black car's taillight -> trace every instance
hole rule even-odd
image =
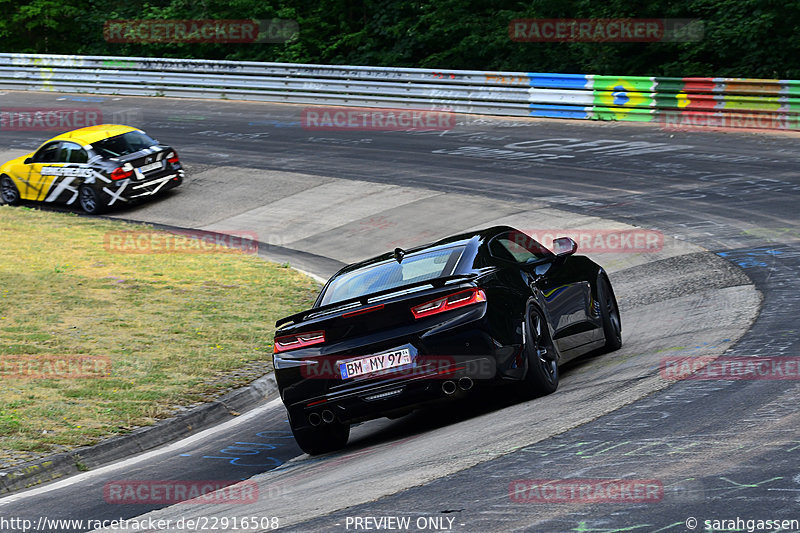
[[[177,153],[178,152],[172,151],[167,155],[166,159],[168,163],[174,164],[179,162],[179,159]]]
[[[277,353],[302,348],[326,342],[325,341],[325,331],[317,331],[311,332],[301,333],[276,337],[274,341],[274,353]]]
[[[417,305],[411,308],[412,313],[416,319],[425,317],[458,308],[467,306],[486,301],[486,293],[481,289],[477,288],[474,288],[461,291]]]

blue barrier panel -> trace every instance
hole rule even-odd
[[[529,115],[535,117],[550,118],[589,119],[591,116],[587,109],[574,106],[557,105],[535,104],[530,104],[530,111]]]
[[[572,89],[579,89],[590,88],[589,83],[589,79],[586,75],[572,74],[538,73],[528,73],[531,87]]]

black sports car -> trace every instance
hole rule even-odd
[[[298,446],[311,455],[345,447],[352,423],[384,416],[397,417],[425,404],[466,394],[475,385],[517,383],[530,397],[552,393],[558,386],[560,364],[593,350],[611,351],[621,347],[621,323],[615,296],[606,272],[589,258],[574,255],[578,245],[567,236],[554,240],[555,254],[519,230],[503,226],[455,236],[409,250],[400,249],[341,269],[324,285],[312,309],[278,321],[273,356],[276,378]]]
[[[152,196],[180,185],[185,174],[175,150],[159,143],[140,130],[129,126],[104,124],[73,130],[46,141],[36,152],[19,157],[0,166],[0,197],[4,202],[12,205],[24,200],[72,204],[78,203],[84,211],[90,214],[97,214],[111,207],[122,205],[134,200]]]

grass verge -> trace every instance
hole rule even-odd
[[[274,320],[310,306],[319,287],[315,282],[290,269],[232,249],[207,253],[125,253],[106,245],[109,234],[119,235],[120,230],[154,231],[148,227],[74,215],[0,206],[0,439],[0,464],[93,443],[102,438],[120,434],[174,414],[179,407],[207,401],[270,370]],[[53,373],[20,371],[22,362],[35,362],[39,370],[54,370],[57,362],[72,364],[82,357],[108,362],[108,372],[90,377],[75,377],[81,373],[62,373],[58,379],[48,379]]]

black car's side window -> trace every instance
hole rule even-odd
[[[69,142],[62,142],[60,153],[58,161],[62,162],[71,163],[86,163],[88,160],[88,155],[84,149],[78,144]]]
[[[59,142],[55,142],[44,146],[33,156],[33,161],[37,163],[44,163],[57,162],[59,155]]]
[[[526,234],[518,231],[512,231],[495,237],[489,244],[490,253],[495,257],[509,261],[520,263],[524,263],[547,258],[553,254],[542,245]]]

